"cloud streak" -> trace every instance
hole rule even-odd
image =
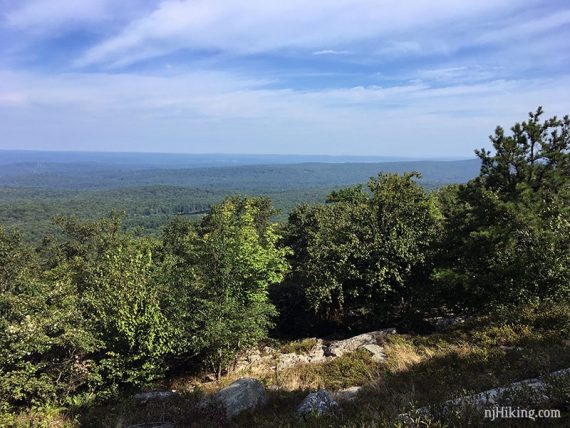
[[[320,0],[308,3],[300,0],[290,0],[286,2],[268,2],[264,0],[197,0],[189,1],[170,0],[161,2],[152,13],[134,21],[117,34],[106,39],[89,50],[77,61],[75,65],[107,64],[118,66],[174,52],[181,49],[198,50],[214,50],[236,54],[249,54],[286,49],[299,49],[312,51],[339,50],[333,46],[345,46],[353,43],[366,42],[386,43],[386,49],[403,47],[405,52],[415,51],[414,41],[396,42],[383,40],[412,31],[420,35],[435,29],[440,29],[460,21],[475,21],[481,17],[507,14],[511,4],[533,3],[529,0],[508,0],[501,2],[486,0],[459,3],[453,0],[418,0],[396,3],[386,0]]]
[[[486,137],[497,124],[508,125],[525,117],[527,111],[542,103],[550,114],[569,113],[570,9],[565,1],[518,0],[463,2],[455,0],[412,0],[396,3],[386,0],[329,0],[269,2],[265,0],[61,0],[0,0],[0,71],[0,126],[4,133],[0,148],[131,150],[193,152],[304,153],[410,155],[469,155],[474,148],[486,144]]]
[[[123,74],[69,74],[49,77],[26,73],[1,72],[0,93],[0,125],[5,131],[5,141],[18,141],[28,147],[42,147],[36,136],[68,146],[87,149],[97,141],[98,148],[111,149],[124,144],[152,151],[203,151],[199,147],[215,147],[222,151],[256,152],[261,144],[265,153],[309,153],[317,151],[307,142],[314,138],[326,138],[330,146],[328,153],[434,155],[468,155],[472,149],[486,143],[486,137],[496,124],[509,124],[546,99],[548,112],[562,114],[568,100],[560,89],[570,85],[570,76],[548,79],[517,81],[496,80],[484,83],[437,86],[421,81],[390,87],[377,86],[314,90],[277,89],[264,81],[223,73],[197,71],[192,73],[164,76],[146,76]],[[158,141],[167,140],[168,146],[157,145]],[[64,121],[67,126],[53,126]]]

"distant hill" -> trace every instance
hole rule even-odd
[[[58,215],[74,215],[84,219],[95,219],[113,211],[125,213],[125,228],[140,228],[145,233],[157,233],[166,222],[178,215],[196,216],[228,195],[234,193],[269,196],[280,212],[279,219],[283,220],[293,207],[300,203],[323,202],[330,191],[339,187],[365,182],[380,172],[397,172],[416,171],[422,174],[422,186],[433,189],[445,184],[466,182],[479,173],[479,160],[441,161],[432,160],[379,162],[340,162],[340,157],[330,162],[291,162],[292,158],[301,160],[306,157],[237,157],[236,162],[264,161],[264,164],[222,165],[234,158],[230,155],[194,155],[178,160],[169,155],[127,154],[118,156],[107,153],[100,154],[31,152],[0,152],[0,224],[9,227],[18,227],[28,238],[39,239],[45,232],[53,232],[52,217]]]
[[[48,151],[0,150],[0,165],[28,163],[34,164],[51,163],[94,163],[112,165],[172,168],[179,168],[209,166],[231,166],[269,164],[284,164],[314,162],[334,163],[349,162],[380,162],[426,160],[418,157],[378,156],[341,156],[319,155],[281,155],[259,154],[190,154],[156,153],[101,152],[68,152]],[[458,160],[456,159],[429,159],[433,160]]]
[[[311,163],[269,164],[230,166],[196,166],[183,168],[148,166],[140,164],[121,164],[97,162],[26,162],[4,163],[0,169],[0,186],[35,187],[58,189],[92,190],[135,186],[158,185],[190,186],[195,188],[216,189],[222,188],[228,191],[284,190],[296,188],[334,187],[366,182],[369,177],[377,175],[380,171],[402,173],[408,171],[417,171],[422,174],[424,182],[430,186],[443,184],[465,182],[477,175],[479,168],[479,160],[443,161],[356,162],[334,163]]]

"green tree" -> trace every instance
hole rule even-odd
[[[484,150],[476,151],[482,162],[480,176],[466,185],[457,186],[440,193],[440,202],[445,219],[445,229],[438,256],[438,266],[433,275],[436,286],[433,295],[456,309],[477,309],[491,305],[502,305],[548,298],[570,296],[570,121],[567,116],[562,121],[555,117],[541,122],[542,108],[534,113],[530,113],[528,121],[511,127],[512,135],[507,135],[500,126],[491,138],[494,152]]]
[[[364,321],[374,323],[389,319],[407,306],[413,293],[411,279],[428,262],[431,243],[437,230],[439,212],[433,200],[415,181],[417,174],[382,174],[368,182],[368,193],[360,185],[334,192],[329,196],[327,205],[303,206],[295,210],[289,218],[287,242],[293,249],[294,280],[303,288],[309,307],[328,319],[346,324]]]
[[[123,384],[140,386],[162,375],[165,368],[164,359],[172,350],[173,323],[166,315],[167,310],[165,302],[166,288],[161,281],[159,265],[155,260],[155,242],[145,238],[136,239],[120,231],[120,217],[112,216],[96,222],[83,222],[70,218],[57,220],[63,232],[63,238],[51,246],[50,252],[56,259],[53,272],[68,278],[75,284],[84,316],[92,321],[95,335],[104,345],[94,357],[98,363],[93,369],[98,374],[101,387],[113,389]]]
[[[73,394],[88,390],[92,380],[91,373],[92,361],[89,356],[102,345],[92,333],[90,322],[82,314],[74,285],[67,277],[56,278],[49,272],[43,272],[33,249],[23,243],[17,234],[7,234],[0,227],[0,279],[2,286],[0,293],[0,412],[5,411],[16,405],[41,405],[49,402],[61,404]]]
[[[170,262],[178,290],[188,294],[183,300],[186,312],[192,315],[185,317],[187,353],[204,361],[220,376],[224,368],[228,367],[239,351],[255,345],[266,336],[276,310],[268,299],[268,286],[281,282],[288,266],[286,260],[289,249],[277,247],[278,236],[275,231],[275,226],[269,222],[273,211],[267,198],[246,198],[232,197],[215,206],[196,229],[178,223],[168,230],[168,247],[174,250],[175,257]]]
[[[494,135],[490,137],[494,152],[484,149],[476,150],[476,154],[482,160],[481,171],[478,180],[483,187],[499,191],[505,195],[516,196],[528,188],[535,192],[548,190],[557,193],[561,190],[568,192],[570,172],[570,118],[567,114],[562,120],[555,116],[542,122],[541,117],[544,112],[541,106],[534,112],[529,112],[529,120],[517,123],[511,128],[511,135],[506,135],[502,127],[497,127]]]

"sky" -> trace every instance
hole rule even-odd
[[[498,125],[509,127],[542,104],[548,116],[570,114],[570,2],[559,0],[199,0],[0,0],[0,149],[161,152],[190,153],[307,154],[405,156],[419,157],[472,156],[474,148],[488,147],[488,137]]]

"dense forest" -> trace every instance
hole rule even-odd
[[[285,220],[277,223],[271,198],[264,196],[237,196],[215,191],[162,187],[141,187],[124,195],[119,188],[69,197],[68,190],[48,189],[50,200],[82,205],[90,219],[60,216],[53,221],[58,230],[30,241],[10,227],[0,230],[0,412],[6,425],[23,409],[53,407],[71,409],[103,403],[182,371],[213,373],[218,379],[228,372],[239,353],[271,338],[295,338],[359,332],[390,326],[413,333],[427,330],[426,319],[439,316],[484,314],[497,309],[566,301],[570,298],[570,117],[543,119],[540,108],[524,122],[515,124],[509,132],[498,127],[491,138],[492,150],[477,150],[481,172],[466,183],[425,188],[417,172],[381,172],[362,185],[340,186],[335,181],[325,196],[314,190],[306,191],[312,203],[279,204],[289,212]],[[12,210],[2,209],[2,221],[39,217],[38,210],[51,216],[55,211],[31,190],[2,188],[3,200],[11,200]],[[123,229],[122,221],[137,223],[129,213],[145,214],[136,210],[148,210],[162,219],[174,212],[201,216],[178,215],[153,236]],[[108,208],[127,212],[126,218],[114,213],[95,220]],[[190,205],[179,201],[186,198],[195,202]],[[167,203],[152,205],[156,198]],[[285,193],[287,202],[296,198]]]
[[[197,219],[214,204],[233,194],[269,196],[277,210],[275,220],[284,221],[295,206],[301,203],[324,202],[328,193],[343,186],[361,183],[380,171],[401,173],[412,170],[422,173],[421,185],[432,190],[446,184],[466,182],[477,175],[478,164],[477,160],[455,161],[426,161],[346,163],[315,163],[248,165],[256,159],[212,156],[187,160],[159,154],[153,164],[150,155],[117,155],[113,163],[108,156],[89,154],[68,156],[46,152],[36,155],[26,152],[1,152],[0,157],[0,223],[7,228],[16,227],[26,239],[39,241],[45,233],[57,233],[51,219],[56,216],[72,216],[91,221],[113,212],[123,214],[122,228],[137,234],[158,236],[162,227],[177,216],[185,216]],[[284,156],[275,158],[262,156],[258,161],[287,162],[293,157]],[[230,161],[244,165],[227,166]]]

